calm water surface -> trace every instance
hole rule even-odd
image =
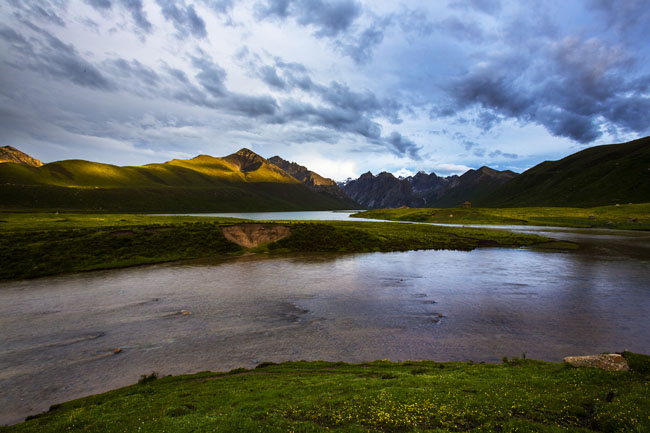
[[[52,404],[134,383],[143,374],[156,371],[163,375],[254,366],[261,361],[310,360],[322,359],[356,362],[378,359],[405,360],[410,359],[498,361],[504,356],[522,356],[555,361],[569,355],[625,350],[650,353],[650,233],[577,230],[548,230],[522,227],[518,230],[541,232],[557,238],[581,242],[581,249],[574,252],[544,252],[527,249],[482,248],[471,252],[431,251],[345,255],[297,255],[274,258],[250,256],[222,261],[200,261],[104,271],[0,284],[0,424],[18,422],[27,415],[45,411]]]

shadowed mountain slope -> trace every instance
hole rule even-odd
[[[526,171],[478,201],[481,206],[492,207],[557,206],[588,207],[628,203],[639,203],[650,202],[650,136],[626,143],[597,146],[592,147],[568,156],[558,161],[545,161]]]
[[[152,164],[136,167],[124,167],[79,160],[58,161],[38,167],[10,163],[0,164],[0,201],[4,208],[32,208],[143,212],[188,212],[310,210],[340,209],[348,207],[348,203],[325,194],[313,191],[284,171],[248,149],[242,149],[236,153],[223,158],[201,155],[189,160],[174,160],[160,164]]]

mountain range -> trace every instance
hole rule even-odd
[[[494,191],[503,184],[517,176],[513,171],[498,171],[485,166],[475,170],[470,170],[459,176],[440,177],[433,173],[420,172],[415,175],[404,178],[397,178],[388,172],[382,172],[375,176],[369,172],[363,174],[360,178],[346,182],[341,185],[344,191],[354,200],[366,208],[423,207],[457,207],[466,201],[473,201]]]
[[[346,197],[340,197],[307,185],[264,158],[247,149],[242,150],[222,158],[203,155],[187,160],[176,159],[160,164],[151,164],[134,167],[124,167],[80,160],[64,160],[38,166],[30,163],[27,155],[14,153],[15,157],[23,160],[19,163],[13,161],[0,164],[0,203],[4,209],[56,209],[129,212],[212,212],[320,210],[358,208],[356,204]]]
[[[10,146],[0,147],[0,207],[4,209],[52,209],[133,212],[217,212],[314,210],[407,207],[457,207],[467,201],[482,207],[560,206],[586,207],[630,202],[637,203],[650,202],[650,137],[624,143],[591,147],[556,161],[545,161],[519,175],[509,170],[500,171],[485,167],[446,177],[420,172],[413,176],[398,178],[386,171],[375,175],[369,172],[356,179],[339,184],[300,165],[277,156],[266,159],[247,149],[222,157],[203,155],[187,160],[176,159],[163,163],[132,167],[124,167],[80,160],[67,160],[44,164]]]

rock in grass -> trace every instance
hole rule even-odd
[[[575,367],[592,367],[608,371],[629,371],[629,366],[625,358],[619,354],[611,353],[613,354],[603,354],[584,356],[565,357],[563,361]]]

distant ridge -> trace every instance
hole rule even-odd
[[[26,209],[83,210],[119,212],[218,212],[316,210],[346,209],[350,207],[349,200],[344,200],[310,189],[285,171],[248,149],[242,149],[235,153],[222,158],[203,155],[187,160],[176,159],[160,164],[152,164],[135,167],[124,167],[80,160],[59,161],[36,167],[23,164],[0,164],[0,206],[5,209]]]
[[[545,161],[528,170],[482,198],[477,204],[487,207],[565,206],[574,207],[587,207],[620,204],[650,202],[650,136],[625,143],[596,146],[588,148],[557,161]]]
[[[43,165],[42,161],[37,160],[26,154],[11,146],[0,147],[0,163],[9,162],[31,166],[35,167],[39,167]]]

